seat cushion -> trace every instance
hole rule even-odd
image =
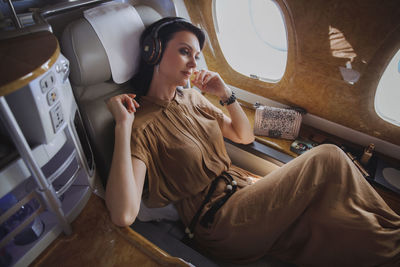
[[[78,104],[79,108],[93,151],[98,173],[104,185],[106,181],[110,167],[112,158],[114,141],[114,130],[115,124],[112,115],[108,110],[106,105],[106,101],[113,96],[124,93],[131,93],[132,89],[129,82],[118,86],[112,82],[106,82],[94,86],[90,86],[79,89],[83,92],[83,97]],[[96,92],[99,87],[102,94],[89,93],[92,92]]]

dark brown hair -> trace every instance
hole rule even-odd
[[[159,20],[155,22],[146,28],[143,32],[140,39],[141,49],[142,47],[143,41],[148,35],[152,34],[153,30],[160,25],[165,23],[169,21],[175,20],[177,21],[172,23],[164,26],[159,29],[158,34],[158,38],[161,43],[161,51],[160,60],[162,59],[165,48],[168,42],[173,38],[175,33],[183,31],[188,31],[194,34],[197,38],[199,42],[200,49],[202,49],[204,45],[206,37],[205,32],[188,21],[182,18],[176,17],[167,17]],[[154,65],[149,64],[141,57],[139,66],[139,70],[137,74],[132,78],[132,83],[135,93],[139,96],[146,95],[150,85],[154,70]]]

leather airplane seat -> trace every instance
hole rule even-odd
[[[95,30],[86,18],[82,17],[68,24],[62,33],[61,42],[61,47],[62,53],[70,60],[70,80],[81,115],[84,124],[93,150],[97,171],[104,184],[107,178],[112,158],[114,134],[114,124],[112,116],[108,110],[105,103],[109,98],[115,95],[127,92],[131,92],[132,88],[130,84],[129,80],[121,84],[116,83],[113,79],[109,60],[105,49]],[[147,26],[162,17],[156,10],[148,6],[136,6],[135,8],[143,22],[144,26]],[[113,23],[112,27],[117,32],[120,28],[120,20],[112,20],[108,23]],[[131,64],[138,64],[138,62],[131,62]]]

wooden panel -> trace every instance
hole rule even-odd
[[[6,40],[0,41],[0,96],[3,96],[21,88],[33,80],[47,71],[56,61],[60,53],[58,41],[52,33],[45,31],[26,35]]]
[[[32,266],[138,266],[189,266],[178,258],[172,257],[128,227],[121,228],[114,225],[111,221],[106,207],[104,201],[97,196],[93,194],[88,203],[82,212],[72,224],[73,234],[70,236],[60,235],[32,264]]]
[[[185,0],[192,21],[206,30],[209,37],[203,52],[209,69],[219,72],[225,81],[230,84],[267,98],[289,105],[303,107],[310,113],[381,139],[400,145],[400,128],[384,121],[378,117],[374,110],[374,100],[376,88],[381,74],[393,55],[400,47],[400,2],[396,0],[381,1],[369,0],[357,0],[353,1],[341,0],[276,0],[282,10],[287,25],[289,42],[287,71],[281,81],[277,83],[269,83],[250,78],[238,73],[229,66],[220,49],[214,28],[212,12],[212,0],[197,1]],[[339,67],[345,67],[347,61],[351,61],[352,68],[360,73],[360,80],[353,85],[343,80]]]

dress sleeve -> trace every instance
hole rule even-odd
[[[214,117],[215,117],[220,127],[222,127],[224,114],[221,109],[220,109],[213,104],[199,92],[197,90],[193,89],[194,100],[195,102],[194,104],[198,106],[198,107]]]
[[[149,151],[148,141],[144,134],[143,135],[143,131],[138,131],[137,129],[133,129],[132,131],[131,142],[130,144],[131,148],[131,156],[139,159],[143,161],[147,167],[148,169],[151,154]]]

